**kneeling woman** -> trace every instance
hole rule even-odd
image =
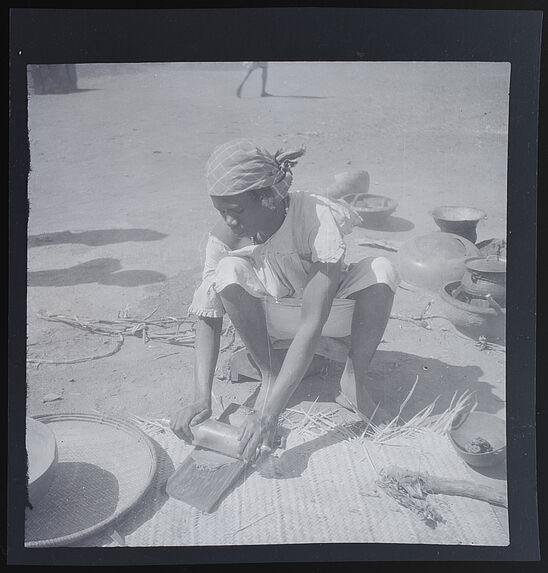
[[[376,407],[366,390],[366,373],[386,327],[399,279],[391,262],[382,257],[364,259],[353,266],[344,263],[345,245],[343,238],[361,219],[349,206],[313,194],[289,191],[292,179],[291,169],[304,151],[271,154],[248,140],[235,140],[218,147],[208,161],[206,175],[210,198],[222,218],[209,235],[202,283],[195,292],[189,312],[198,317],[195,346],[195,381],[194,402],[173,414],[171,427],[179,437],[192,441],[192,426],[211,416],[211,387],[218,356],[223,316],[226,312],[261,373],[262,382],[253,413],[246,417],[240,432],[241,452],[245,460],[254,460],[262,445],[269,446],[279,415],[307,371],[335,299],[351,299],[355,300],[350,329],[350,351],[341,380],[341,392],[336,401],[366,417],[371,416]],[[273,351],[267,325],[264,301],[270,297],[279,300],[288,297],[302,301],[299,324],[282,363]]]

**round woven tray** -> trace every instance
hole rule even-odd
[[[126,420],[103,415],[80,413],[34,416],[38,420],[47,424],[56,436],[59,460],[51,487],[45,495],[33,508],[26,511],[25,530],[25,547],[45,547],[70,545],[101,530],[121,517],[139,501],[148,489],[156,473],[157,461],[153,443],[141,430]]]

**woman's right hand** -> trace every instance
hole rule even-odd
[[[191,427],[204,421],[210,417],[212,413],[210,405],[207,401],[198,401],[200,402],[195,402],[175,411],[171,418],[170,427],[176,436],[192,444],[193,436]]]

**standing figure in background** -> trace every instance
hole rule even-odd
[[[240,99],[242,89],[245,83],[253,71],[260,68],[262,72],[262,86],[261,97],[272,96],[266,90],[266,86],[268,74],[268,62],[244,62],[243,65],[247,68],[247,72],[245,76],[237,90],[237,95]]]

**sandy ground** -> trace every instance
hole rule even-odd
[[[245,71],[239,65],[193,66],[179,64],[123,66],[78,66],[79,92],[65,95],[29,95],[29,118],[31,155],[28,263],[28,356],[52,360],[68,360],[109,352],[115,341],[37,317],[39,311],[112,321],[125,310],[133,317],[143,317],[156,308],[155,317],[184,316],[200,277],[205,239],[217,217],[205,192],[204,165],[213,147],[233,137],[252,137],[271,149],[306,145],[308,150],[295,170],[294,188],[312,192],[326,190],[336,173],[356,169],[369,171],[372,193],[388,195],[400,203],[384,230],[357,228],[348,238],[348,261],[372,254],[395,255],[355,243],[364,236],[399,242],[437,229],[428,211],[441,204],[469,205],[486,210],[489,217],[478,226],[478,240],[506,237],[506,162],[509,68],[506,64],[346,63],[272,63],[267,90],[279,97],[259,98],[259,73],[251,77],[240,100],[234,93]],[[147,417],[168,417],[176,400],[190,400],[193,349],[127,337],[122,349],[111,357],[72,365],[28,364],[28,414],[94,410],[119,414],[132,413]],[[440,396],[436,412],[446,408],[454,391],[475,390],[479,409],[505,416],[505,354],[500,348],[482,350],[443,319],[432,319],[430,330],[402,320],[391,320],[371,368],[373,395],[395,413],[418,375],[420,381],[405,414],[410,415]],[[306,379],[291,401],[332,401],[337,391],[337,366],[326,376]],[[417,316],[434,297],[429,293],[398,290],[393,312],[403,316]],[[213,391],[224,403],[246,401],[258,384],[250,380],[235,384],[216,379]],[[45,395],[58,394],[60,399],[44,403]],[[429,311],[436,315],[436,301]]]

